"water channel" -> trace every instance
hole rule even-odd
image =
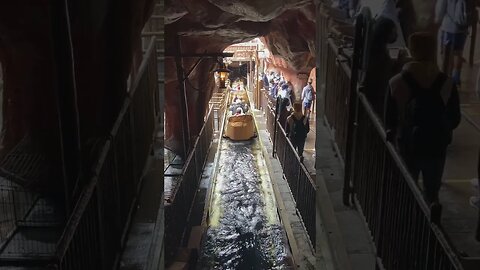
[[[204,240],[202,252],[200,256],[200,269],[259,269],[290,269],[290,258],[285,233],[277,213],[276,204],[271,182],[258,140],[256,138],[249,141],[239,142],[223,139],[220,144],[219,159],[217,167],[216,184],[213,191],[212,203],[210,209],[210,223]]]

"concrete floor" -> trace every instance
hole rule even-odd
[[[274,188],[277,189],[277,200],[281,219],[287,232],[293,255],[295,257],[297,265],[299,265],[299,269],[331,269],[324,266],[330,263],[321,255],[322,251],[317,247],[317,254],[313,254],[312,249],[308,243],[308,236],[301,222],[300,217],[296,210],[294,200],[287,182],[283,176],[282,168],[278,159],[272,157],[273,146],[266,128],[266,118],[262,112],[258,110],[254,110],[255,117],[257,124],[259,137],[263,147],[264,154]],[[305,161],[307,160],[307,154],[304,153]],[[315,265],[321,265],[321,268],[316,267]],[[312,159],[311,154],[309,159]],[[322,250],[326,252],[327,250]]]
[[[478,155],[480,147],[480,98],[476,88],[478,72],[480,71],[480,29],[477,34],[476,50],[472,67],[467,63],[464,64],[462,72],[462,86],[460,90],[460,95],[462,114],[463,115],[461,124],[454,132],[454,138],[453,143],[449,146],[447,154],[447,160],[444,173],[443,185],[440,194],[440,198],[443,208],[442,223],[451,240],[458,250],[471,257],[480,257],[480,244],[474,240],[474,232],[477,224],[478,210],[469,205],[469,197],[478,194],[478,190],[475,190],[471,185],[470,180],[477,177],[477,173]],[[464,53],[464,57],[468,59],[470,43],[470,37],[468,37]]]
[[[342,198],[344,181],[344,171],[343,166],[334,149],[334,143],[327,128],[323,125],[323,121],[319,120],[316,122],[315,132],[317,139],[317,172],[316,179],[318,188],[319,187],[317,203],[321,223],[320,225],[327,233],[323,236],[328,242],[331,249],[336,252],[334,259],[348,269],[356,270],[371,269],[375,269],[375,264],[376,256],[374,250],[374,245],[370,238],[370,234],[360,213],[353,208],[344,206]]]
[[[163,227],[160,231],[156,226],[163,226],[163,189],[164,184],[163,165],[164,161],[163,146],[163,141],[160,139],[154,143],[154,155],[149,158],[146,173],[143,180],[141,191],[138,198],[138,202],[129,232],[127,237],[127,241],[120,261],[119,269],[124,270],[136,270],[145,269],[146,265],[150,263],[153,250],[158,247],[152,247],[153,243],[163,245]],[[157,138],[163,138],[163,127],[161,127]],[[154,234],[161,234],[159,243],[154,239],[159,236]]]

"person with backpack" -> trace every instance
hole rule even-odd
[[[279,121],[283,128],[286,128],[286,120],[290,113],[291,109],[291,103],[290,98],[288,92],[288,86],[287,84],[283,84],[280,91],[279,91],[277,99],[277,103],[279,116]]]
[[[394,61],[390,56],[388,45],[394,43],[397,39],[398,34],[397,33],[395,22],[387,17],[380,16],[374,22],[371,46],[369,49],[368,65],[365,73],[365,77],[363,83],[365,95],[375,111],[379,116],[383,116],[385,94],[389,80],[400,70],[400,67],[396,68]]]
[[[305,116],[302,112],[302,103],[294,103],[293,108],[294,110],[292,114],[287,118],[286,123],[286,132],[291,142],[298,154],[302,163],[303,161],[303,153],[304,147],[308,132],[310,131],[309,120],[308,116]]]
[[[314,90],[312,85],[312,81],[310,78],[306,86],[303,88],[301,97],[303,104],[304,114],[308,117],[309,117],[313,99],[314,95]]]
[[[461,117],[458,91],[456,86],[448,76],[439,70],[435,60],[435,50],[436,40],[432,34],[425,32],[413,33],[409,38],[409,47],[413,60],[405,65],[400,73],[394,76],[389,82],[389,87],[386,98],[385,121],[387,140],[394,143],[416,182],[422,172],[423,180],[423,191],[427,202],[431,204],[438,204],[438,196],[445,163],[447,146],[451,143],[453,130],[459,125]]]
[[[435,22],[440,25],[442,47],[442,51],[444,56],[442,66],[443,72],[452,74],[453,81],[459,88],[461,83],[461,70],[464,59],[463,56],[464,45],[465,45],[469,27],[479,19],[475,8],[475,4],[473,0],[438,0],[436,4],[435,15]]]

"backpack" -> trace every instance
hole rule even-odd
[[[423,150],[433,154],[447,146],[450,142],[451,131],[448,124],[446,110],[446,105],[443,100],[440,92],[447,78],[444,73],[440,73],[430,87],[426,89],[422,87],[416,82],[411,74],[407,72],[402,72],[402,77],[409,87],[412,93],[411,98],[407,103],[405,114],[406,125],[403,131],[403,140],[406,140],[409,147],[416,150]]]
[[[471,0],[456,0],[455,3],[454,9],[452,14],[448,14],[455,24],[456,23],[459,27],[464,28],[468,28],[473,23],[475,15],[474,12],[475,12],[475,8],[472,4]]]
[[[304,139],[307,137],[307,133],[309,132],[309,124],[305,125],[304,125],[303,121],[304,123],[305,116],[303,116],[299,119],[294,118],[296,117],[292,117],[293,123],[292,132],[292,136],[291,136],[293,140],[297,140]]]

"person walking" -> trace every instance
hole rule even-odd
[[[438,0],[435,9],[435,23],[440,24],[441,38],[441,43],[443,55],[442,71],[448,74],[451,72],[453,81],[457,86],[457,88],[460,87],[461,81],[461,69],[464,61],[463,52],[468,32],[469,27],[478,20],[474,0]]]
[[[304,113],[308,118],[310,115],[310,113],[313,99],[314,95],[314,92],[312,84],[312,79],[309,79],[307,85],[303,88],[301,97],[303,104]]]
[[[435,37],[429,33],[413,33],[409,38],[409,47],[413,60],[405,65],[400,73],[394,76],[389,82],[389,89],[387,93],[385,113],[385,124],[387,132],[387,139],[395,144],[415,181],[417,181],[421,172],[423,179],[423,190],[426,201],[432,205],[438,205],[438,196],[445,163],[447,146],[451,143],[453,130],[459,125],[461,119],[459,98],[456,86],[446,74],[438,70],[435,54]]]
[[[283,128],[286,128],[286,120],[290,113],[291,109],[291,103],[290,98],[288,92],[288,86],[289,85],[286,84],[282,85],[281,89],[278,94],[277,101],[279,108],[279,112],[278,110],[279,116],[279,121]]]
[[[294,103],[293,107],[294,111],[291,115],[287,117],[286,126],[286,132],[291,142],[298,154],[302,163],[303,161],[303,153],[306,139],[307,135],[310,130],[309,122],[309,118],[302,113],[302,103]]]
[[[269,81],[267,76],[266,73],[262,73],[262,77],[263,85],[264,89],[269,89]]]
[[[368,65],[363,83],[364,87],[365,95],[372,106],[377,115],[382,116],[384,115],[384,105],[385,97],[389,80],[401,69],[395,67],[394,62],[390,57],[389,51],[387,45],[396,41],[397,37],[396,25],[391,19],[381,16],[376,19],[373,29],[372,45],[369,50]]]

